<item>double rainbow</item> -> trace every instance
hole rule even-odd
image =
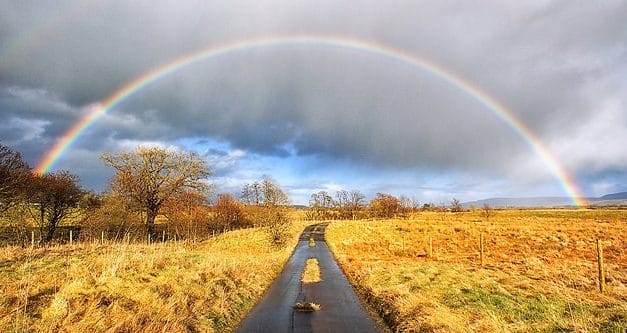
[[[390,47],[378,44],[352,39],[322,36],[286,36],[284,37],[261,38],[240,41],[207,48],[180,57],[166,64],[156,68],[135,79],[99,103],[99,106],[93,107],[67,131],[43,157],[36,167],[35,171],[43,174],[49,172],[81,135],[105,114],[138,91],[160,79],[183,68],[208,59],[247,50],[272,47],[302,45],[350,49],[368,53],[391,59],[432,74],[451,84],[473,98],[521,137],[526,143],[542,160],[556,178],[566,194],[570,197],[574,205],[583,207],[586,203],[576,184],[537,136],[519,120],[503,105],[482,90],[465,79],[437,65],[418,57]]]

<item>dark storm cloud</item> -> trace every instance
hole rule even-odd
[[[0,87],[0,110],[2,110],[2,122],[0,122],[0,141],[4,144],[19,150],[31,165],[35,163],[55,137],[62,134],[66,125],[73,121],[76,111],[66,104],[42,89],[25,89],[14,87]]]
[[[424,57],[477,85],[502,103],[539,136],[574,175],[590,184],[613,177],[624,182],[625,175],[612,171],[627,167],[627,155],[618,140],[603,140],[607,137],[623,137],[627,127],[623,115],[627,102],[625,78],[627,74],[627,2],[558,1],[514,3],[487,0],[479,4],[460,1],[358,1],[266,1],[260,4],[241,1],[198,2],[150,1],[70,1],[54,3],[1,1],[0,109],[6,122],[0,127],[0,140],[14,144],[32,161],[92,105],[99,102],[136,77],[183,54],[228,41],[289,34],[337,35],[384,44]],[[227,141],[233,148],[266,156],[313,156],[325,161],[345,161],[392,170],[466,171],[476,175],[503,177],[533,184],[550,176],[524,140],[470,96],[433,75],[379,56],[347,50],[303,45],[245,51],[206,61],[182,70],[139,91],[109,113],[83,136],[76,151],[118,150],[124,142],[168,142],[186,137],[205,137]],[[618,118],[610,127],[598,120],[600,113],[607,121]],[[72,167],[75,159],[67,159],[62,166]],[[602,142],[602,149],[594,149],[593,142]]]

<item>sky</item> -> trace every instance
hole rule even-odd
[[[206,48],[239,41],[299,35],[341,38],[385,46],[422,59],[466,80],[501,104],[537,137],[585,196],[593,197],[627,190],[627,1],[394,1],[291,1],[169,1],[155,0],[121,1],[0,1],[0,143],[20,152],[33,167],[69,128],[95,106],[138,77],[177,58]],[[378,192],[409,196],[423,203],[449,203],[453,197],[466,201],[495,197],[567,196],[560,181],[525,139],[476,99],[441,77],[389,57],[348,48],[303,44],[244,49],[189,65],[133,93],[89,128],[60,159],[53,170],[68,170],[79,175],[84,188],[104,191],[113,172],[100,159],[101,154],[152,145],[198,152],[215,172],[211,180],[219,192],[239,193],[242,185],[268,175],[277,180],[296,204],[307,204],[310,195],[316,191],[359,190],[371,198]]]

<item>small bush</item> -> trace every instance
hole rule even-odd
[[[391,218],[397,215],[402,211],[402,207],[399,199],[394,196],[387,194],[381,193],[377,193],[377,197],[370,201],[370,213],[372,217],[377,218]]]
[[[250,223],[246,218],[241,203],[230,194],[220,194],[216,203],[213,208],[215,214],[213,218],[214,224],[219,227],[230,229],[235,228],[241,228],[249,225]]]
[[[257,211],[255,223],[267,228],[267,233],[270,240],[274,246],[280,247],[285,244],[289,237],[290,223],[287,214],[283,208],[275,206],[266,206]]]

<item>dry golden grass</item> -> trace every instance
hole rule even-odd
[[[200,243],[175,242],[151,244],[81,244],[31,249],[8,247],[0,248],[0,326],[3,331],[77,332],[96,331],[125,332],[184,332],[188,331],[219,332],[231,330],[254,304],[281,269],[291,253],[303,228],[304,223],[295,223],[290,229],[289,244],[279,249],[274,246],[263,229],[251,229],[229,232]]]
[[[319,264],[317,259],[313,258],[309,258],[306,262],[305,268],[302,274],[301,281],[303,284],[307,284],[316,283],[322,281],[320,274],[320,269]]]
[[[310,302],[297,302],[293,307],[296,311],[305,312],[309,312],[318,311],[321,309],[321,305],[319,304],[314,303]]]
[[[486,221],[480,212],[454,213],[421,212],[408,220],[334,222],[327,228],[327,239],[337,259],[351,281],[370,304],[374,306],[396,331],[453,332],[480,331],[484,332],[579,331],[625,332],[627,322],[627,211],[571,210],[498,210]],[[603,239],[608,292],[600,295],[597,284],[596,238]],[[479,237],[482,232],[485,238],[485,266],[481,268],[479,260]],[[433,239],[433,258],[427,258],[429,237]]]

